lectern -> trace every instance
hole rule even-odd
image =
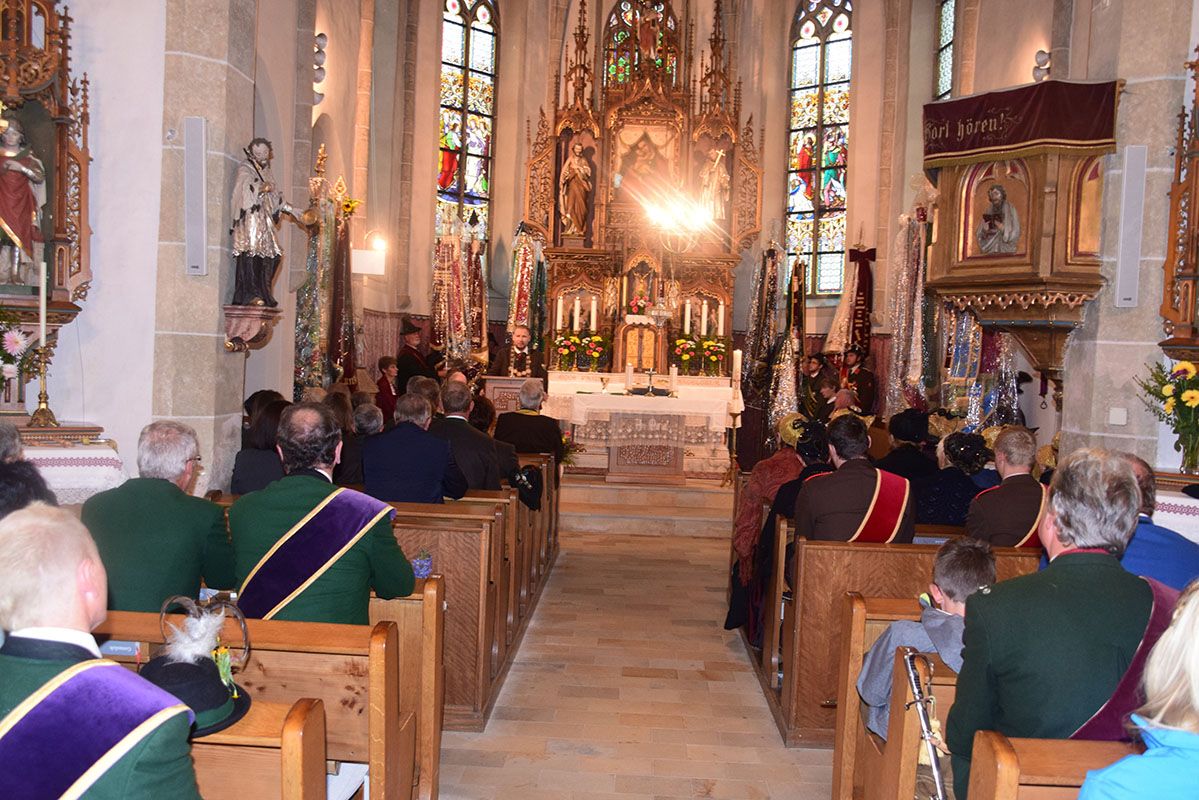
[[[520,410],[519,395],[521,387],[528,378],[520,377],[498,376],[485,375],[481,378],[484,388],[484,393],[494,404],[497,414]]]

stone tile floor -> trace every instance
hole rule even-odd
[[[445,733],[442,752],[441,797],[447,800],[672,800],[679,798],[826,800],[831,794],[831,750],[785,749],[737,634],[723,630],[727,540],[607,534],[562,533],[560,555],[484,733]]]

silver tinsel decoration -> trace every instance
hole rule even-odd
[[[1013,335],[1003,331],[999,335],[999,355],[996,371],[996,403],[992,418],[995,425],[1017,424],[1018,419],[1018,387],[1017,380],[1018,374],[1014,350],[1015,344]]]
[[[912,398],[924,396],[923,377],[926,357],[925,322],[923,318],[927,249],[927,224],[931,208],[935,206],[940,193],[922,174],[912,177],[910,184],[916,192],[911,212],[900,216],[900,229],[893,244],[890,261],[893,278],[888,322],[892,331],[892,356],[885,382],[885,413],[893,414],[911,405]]]
[[[752,299],[741,376],[743,392],[751,404],[759,402],[768,379],[769,355],[778,333],[777,315],[780,281],[780,267],[784,254],[780,245],[772,240],[760,259],[754,274]]]
[[[774,361],[767,413],[767,448],[772,451],[777,448],[777,428],[781,418],[798,411],[797,383],[798,363],[802,350],[797,339],[793,336],[786,336]]]

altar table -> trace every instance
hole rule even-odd
[[[734,397],[729,378],[677,377],[676,396],[627,395],[624,373],[584,373],[551,371],[544,413],[559,419],[582,449],[576,456],[571,471],[605,475],[611,480],[649,479],[680,482],[687,477],[720,477],[728,468],[728,430],[733,424],[731,413]],[[655,375],[655,388],[669,389],[670,378],[666,375]],[[644,388],[649,380],[645,374],[636,374],[632,386]]]
[[[112,446],[102,443],[68,446],[41,446],[30,444],[24,446],[24,457],[36,466],[61,505],[81,504],[93,495],[121,485],[128,477],[121,459]]]
[[[1199,543],[1199,500],[1190,497],[1178,491],[1159,490],[1156,494],[1156,503],[1153,518],[1154,523],[1175,531],[1192,541]]]

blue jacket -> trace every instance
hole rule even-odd
[[[362,458],[365,492],[376,498],[388,502],[442,503],[444,497],[461,498],[468,489],[466,480],[453,458],[449,442],[439,439],[410,422],[401,422],[393,429],[370,437],[363,442]]]
[[[1130,720],[1141,729],[1141,735],[1147,749],[1142,755],[1130,755],[1105,768],[1089,772],[1079,794],[1079,800],[1118,800],[1148,798],[1155,800],[1189,800],[1196,796],[1196,787],[1199,782],[1199,734],[1176,730],[1149,727],[1145,719],[1134,714]]]
[[[1135,532],[1121,560],[1125,569],[1137,575],[1152,578],[1180,591],[1199,575],[1199,545],[1187,539],[1173,530],[1154,524],[1149,517],[1141,515]]]

